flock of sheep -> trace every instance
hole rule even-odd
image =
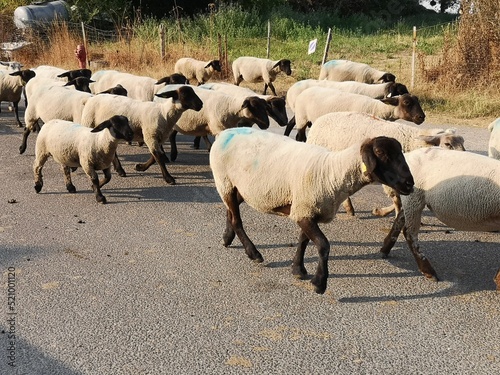
[[[67,191],[76,192],[70,173],[80,166],[90,178],[97,202],[107,203],[100,189],[111,179],[111,164],[120,176],[127,176],[116,153],[120,142],[145,144],[151,155],[147,162],[134,166],[137,171],[144,171],[157,162],[166,183],[176,183],[165,166],[169,159],[162,146],[168,139],[171,147],[170,160],[178,157],[175,139],[177,133],[195,136],[195,147],[204,139],[210,152],[210,163],[216,188],[227,209],[226,226],[223,236],[224,245],[229,246],[237,235],[249,258],[257,262],[264,260],[243,228],[239,205],[244,201],[258,211],[287,216],[300,226],[298,245],[292,264],[292,273],[302,279],[306,278],[304,255],[307,244],[312,241],[318,249],[319,260],[316,272],[311,281],[317,293],[325,293],[327,284],[330,243],[317,224],[332,221],[341,203],[352,216],[355,210],[349,197],[371,182],[380,182],[393,202],[391,206],[375,209],[373,214],[383,216],[395,210],[397,216],[380,252],[387,256],[402,231],[420,270],[426,277],[438,280],[437,275],[429,261],[420,251],[418,236],[423,208],[428,207],[446,225],[461,230],[500,231],[500,118],[490,125],[489,157],[465,151],[463,138],[453,129],[424,129],[394,121],[400,118],[418,125],[425,121],[425,114],[417,98],[391,73],[378,70],[365,64],[344,60],[332,60],[322,66],[319,79],[299,80],[287,90],[286,97],[277,96],[273,83],[280,72],[291,76],[291,61],[286,59],[274,61],[252,57],[238,57],[232,64],[234,83],[208,82],[221,67],[219,60],[206,61],[184,58],[177,61],[174,74],[158,79],[111,70],[92,72],[88,68],[70,71],[47,65],[23,71],[20,63],[2,63],[0,70],[0,101],[12,102],[19,127],[18,104],[24,91],[26,103],[24,132],[20,152],[25,152],[29,133],[38,131],[33,169],[36,193],[43,188],[42,167],[50,156],[62,165]],[[239,86],[243,82],[264,82],[263,95]],[[286,129],[283,136],[264,130],[269,128],[270,118]],[[289,137],[294,126],[297,130],[296,141]],[[288,121],[286,105],[293,111],[293,117]],[[500,269],[494,279],[500,290]],[[98,170],[104,171],[104,179],[98,180]],[[212,145],[209,134],[217,137]],[[265,95],[268,87],[273,95]],[[251,128],[255,123],[261,130]]]

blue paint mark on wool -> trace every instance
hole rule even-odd
[[[252,130],[254,129],[242,127],[244,128],[235,128],[227,130],[224,131],[221,135],[222,149],[225,150],[228,148],[231,141],[235,135],[245,135],[250,134],[254,131]]]
[[[333,66],[342,64],[346,62],[346,60],[331,60],[327,62],[323,65],[328,66]]]

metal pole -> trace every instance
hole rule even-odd
[[[271,24],[269,19],[268,21],[268,28],[267,45],[267,54],[266,56],[268,60],[270,57],[270,47],[271,29]]]
[[[415,72],[415,63],[416,51],[417,35],[416,30],[416,26],[414,26],[413,29],[413,44],[412,59],[412,63],[411,82],[411,90],[415,89],[414,88]]]
[[[322,64],[323,66],[326,61],[329,50],[329,48],[331,40],[331,28],[328,29],[327,41],[326,41],[324,53],[322,61]]]

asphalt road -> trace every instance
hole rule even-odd
[[[55,375],[100,374],[500,374],[500,299],[492,279],[500,264],[498,233],[458,232],[444,226],[426,212],[420,246],[430,260],[442,281],[430,282],[419,273],[412,256],[401,237],[387,261],[378,252],[393,217],[373,218],[371,208],[389,203],[378,185],[364,188],[352,198],[358,214],[352,219],[341,210],[333,222],[322,227],[331,244],[329,285],[324,296],[315,294],[308,281],[295,280],[290,271],[298,229],[289,219],[258,213],[242,204],[242,217],[248,233],[266,260],[262,265],[253,264],[246,256],[237,238],[230,248],[223,247],[221,238],[226,214],[213,183],[206,150],[192,150],[190,137],[180,137],[178,161],[167,166],[178,185],[166,186],[156,165],[145,172],[134,172],[134,164],[149,158],[145,147],[120,145],[119,151],[128,178],[114,177],[102,190],[109,204],[96,204],[88,179],[80,169],[73,175],[77,194],[66,193],[61,169],[51,158],[44,167],[44,188],[40,194],[35,194],[32,170],[36,134],[29,137],[26,154],[18,154],[22,131],[15,123],[4,102],[0,119],[0,374]],[[470,151],[485,153],[488,136],[487,129],[458,127]],[[310,244],[306,254],[306,267],[313,274],[317,263],[317,250]],[[272,131],[281,132],[274,124]]]

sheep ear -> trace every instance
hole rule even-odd
[[[426,144],[434,146],[439,146],[441,137],[436,135],[434,136],[430,135],[424,136],[426,135],[421,135],[417,137],[426,143]]]
[[[278,67],[281,63],[282,60],[280,60],[272,67],[274,68]]]
[[[383,103],[394,106],[398,106],[399,102],[399,99],[396,97],[391,97],[387,96],[386,98],[380,100],[383,102]]]
[[[158,85],[164,83],[169,83],[170,79],[170,76],[166,76],[168,77],[164,77],[158,80],[155,84],[156,85]]]
[[[173,100],[178,100],[179,96],[177,91],[176,90],[172,90],[170,91],[164,92],[156,94],[154,94],[158,97],[163,98],[173,98]]]
[[[368,140],[363,143],[360,151],[363,163],[363,173],[369,177],[374,171],[376,167],[377,163],[377,159],[375,156],[373,149],[373,140]]]
[[[21,76],[22,72],[23,71],[17,71],[12,73],[11,73],[8,75],[15,76]]]
[[[248,108],[250,105],[250,101],[247,99],[245,99],[242,105],[241,109]]]
[[[213,65],[213,61],[211,61],[204,67],[207,68]]]
[[[99,132],[104,130],[111,127],[111,121],[109,120],[107,120],[101,123],[90,131],[93,133]]]
[[[68,82],[63,86],[67,87],[65,86],[70,86],[75,85],[76,81],[76,79],[74,79]]]

